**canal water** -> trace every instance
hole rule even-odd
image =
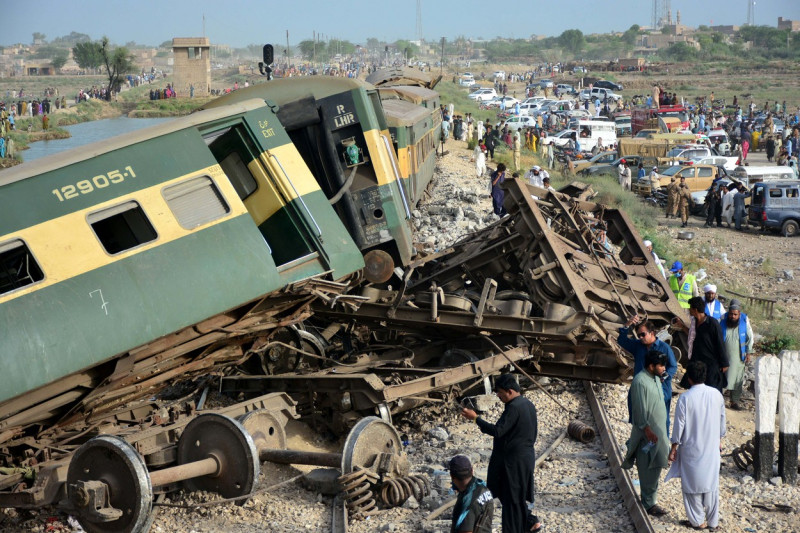
[[[175,119],[167,118],[137,118],[117,117],[113,118],[87,122],[64,127],[71,133],[71,137],[66,139],[49,140],[30,143],[28,149],[20,152],[24,162],[29,162],[39,158],[55,154],[60,152],[77,148],[95,142],[108,139],[112,137]]]

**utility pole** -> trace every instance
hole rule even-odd
[[[286,30],[286,48],[287,66],[287,70],[289,69],[290,63],[290,58],[289,37],[289,32],[290,31]]]
[[[444,54],[445,41],[445,37],[441,37],[441,49],[440,70],[440,74],[444,73],[443,72]]]

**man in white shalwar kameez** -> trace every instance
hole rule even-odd
[[[684,504],[688,519],[688,525],[696,529],[716,529],[719,524],[719,495],[720,441],[726,432],[725,411],[723,395],[716,389],[705,385],[706,371],[705,364],[700,361],[692,361],[687,368],[687,376],[691,385],[690,389],[679,397],[675,411],[669,458],[672,464],[664,481],[674,478],[681,478]]]
[[[730,190],[726,190],[726,191],[722,197],[722,216],[726,221],[729,228],[730,228],[733,221],[734,213],[733,202],[733,198],[737,192],[735,188],[731,187]]]

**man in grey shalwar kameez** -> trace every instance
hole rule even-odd
[[[660,376],[666,372],[667,355],[652,349],[645,356],[645,369],[635,375],[630,389],[632,430],[627,445],[627,453],[621,467],[628,469],[636,463],[639,477],[641,502],[649,515],[662,516],[668,512],[656,504],[658,484],[662,469],[668,466],[669,441],[666,430],[666,409]]]
[[[726,432],[724,399],[718,389],[704,385],[706,370],[705,364],[700,361],[692,361],[687,367],[687,375],[691,387],[679,397],[675,410],[672,437],[672,445],[669,457],[672,463],[665,480],[681,477],[684,505],[689,520],[687,525],[696,529],[716,529],[719,524],[719,497],[720,441]]]
[[[754,336],[749,318],[741,309],[741,304],[738,299],[731,299],[729,311],[720,319],[720,324],[730,365],[725,373],[727,380],[727,388],[730,392],[731,409],[740,410],[745,368],[750,362],[753,350]]]

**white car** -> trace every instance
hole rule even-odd
[[[476,82],[472,76],[462,75],[459,80],[459,85],[469,87],[476,84]]]
[[[577,136],[577,131],[572,129],[566,129],[550,137],[554,145],[562,147],[566,146],[570,139],[572,139],[573,134]]]
[[[612,91],[608,89],[602,88],[594,87],[587,93],[585,89],[581,91],[580,96],[581,100],[585,100],[590,99],[593,101],[598,98],[603,102],[607,98],[612,101],[616,101],[622,98],[621,96],[616,94]]]
[[[469,94],[468,98],[475,100],[479,102],[486,102],[493,99],[497,98],[497,94],[494,88],[483,88]]]
[[[521,103],[526,104],[530,104],[540,102],[547,99],[546,97],[542,96],[532,96],[534,97],[527,98]]]
[[[502,97],[498,97],[488,101],[485,101],[484,104],[488,107],[503,107],[507,110],[512,110],[516,104],[521,102],[517,99],[509,96],[504,96]]]
[[[505,121],[505,125],[512,131],[517,131],[524,128],[534,127],[537,125],[535,118],[528,116],[522,115],[520,116],[513,116]]]
[[[711,165],[720,166],[724,167],[727,171],[731,172],[735,170],[737,166],[738,157],[734,156],[729,157],[721,156],[711,156],[705,157],[696,160],[694,164],[706,164]]]
[[[499,71],[495,71],[492,76],[495,80],[505,80],[506,78],[506,74],[504,71],[500,70]]]

